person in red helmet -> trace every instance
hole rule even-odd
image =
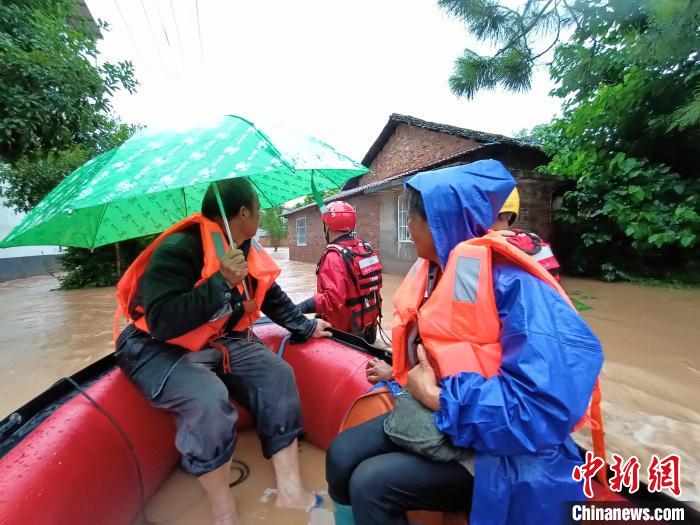
[[[317,266],[317,293],[298,305],[303,313],[314,313],[331,324],[334,328],[360,336],[370,343],[375,342],[381,311],[382,266],[378,256],[370,244],[363,241],[355,236],[356,213],[351,205],[342,201],[336,201],[328,204],[322,214],[327,247]]]

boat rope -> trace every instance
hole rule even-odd
[[[229,486],[231,488],[244,482],[248,478],[250,473],[250,469],[246,463],[240,460],[232,459],[231,462],[231,470],[239,473],[239,477],[230,483]]]
[[[392,340],[384,330],[380,322],[378,325],[380,338],[385,345],[390,349],[392,348]]]
[[[198,502],[204,494],[203,490],[195,502],[177,516],[161,521],[151,521],[146,518],[145,513],[146,498],[144,481],[141,466],[133,443],[126,432],[113,417],[72,378],[66,377],[65,379],[85,398],[99,411],[105,416],[119,433],[127,445],[131,455],[134,464],[138,479],[140,499],[140,504],[139,508],[143,518],[142,522],[151,525],[158,525],[168,523],[180,517],[192,506]],[[250,476],[250,468],[245,462],[235,459],[231,459],[231,470],[238,473],[238,477],[229,483],[229,487],[231,488],[244,482]]]
[[[67,377],[66,380],[99,411],[106,417],[119,433],[127,445],[133,461],[137,475],[139,487],[140,501],[140,508],[143,509],[145,504],[145,491],[143,477],[141,467],[133,444],[128,435],[115,419],[72,378]]]
[[[382,311],[380,304],[378,321],[377,323],[379,336],[383,343],[390,349],[392,349],[392,340],[384,330],[382,325],[383,319]]]
[[[141,524],[145,525],[164,525],[179,520],[195,506],[203,498],[206,493],[202,489],[198,497],[175,515],[157,521],[147,518],[145,510],[143,508]],[[229,484],[230,488],[243,483],[248,477],[250,473],[250,467],[244,462],[239,460],[233,459],[231,461],[231,470],[239,473],[238,478],[233,481]]]

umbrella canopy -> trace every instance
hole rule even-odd
[[[318,139],[280,128],[260,128],[240,116],[227,116],[211,126],[179,131],[158,131],[149,129],[139,132],[122,145],[91,160],[72,173],[44,198],[0,244],[0,248],[37,245],[57,245],[91,248],[163,231],[179,220],[200,209],[205,192],[212,182],[237,177],[247,177],[257,191],[263,208],[279,205],[289,200],[312,193],[312,181],[318,190],[338,189],[349,179],[370,171]]]

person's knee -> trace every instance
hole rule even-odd
[[[276,385],[276,390],[283,392],[287,389],[292,388],[296,390],[295,374],[291,365],[264,346],[258,351],[257,360],[257,368],[262,371],[261,377],[265,378],[267,382],[272,382]]]
[[[187,411],[196,415],[197,424],[200,424],[210,432],[218,428],[223,432],[230,432],[231,428],[235,423],[237,419],[237,413],[234,406],[229,402],[229,393],[225,385],[220,380],[216,380],[200,385],[192,397],[187,403]]]
[[[387,490],[386,484],[382,475],[383,471],[379,462],[372,458],[362,462],[352,473],[350,480],[349,487],[350,500],[353,505],[367,506],[385,499],[385,494]]]
[[[339,485],[348,486],[354,465],[352,459],[354,456],[353,451],[356,447],[347,434],[341,433],[331,443],[327,451],[326,458],[326,477],[329,484],[334,486]]]
[[[327,471],[347,473],[349,478],[349,471],[352,467],[352,458],[355,454],[351,453],[356,449],[356,445],[347,433],[340,433],[331,443],[327,451]]]
[[[293,369],[287,362],[279,358],[276,358],[270,361],[270,367],[276,381],[284,385],[294,385],[296,389],[295,377]]]
[[[300,417],[301,413],[301,406],[293,369],[288,363],[280,359],[276,359],[270,363],[270,385],[274,386],[274,404],[280,404],[276,412],[287,412],[296,414],[296,418]],[[269,384],[266,388],[266,397],[270,397]]]

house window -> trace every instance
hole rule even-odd
[[[404,195],[398,195],[398,207],[397,205],[398,212],[398,242],[412,242],[409,233],[407,224],[408,222],[408,209],[406,200]]]
[[[297,246],[307,246],[307,228],[306,217],[296,218],[296,242]]]

